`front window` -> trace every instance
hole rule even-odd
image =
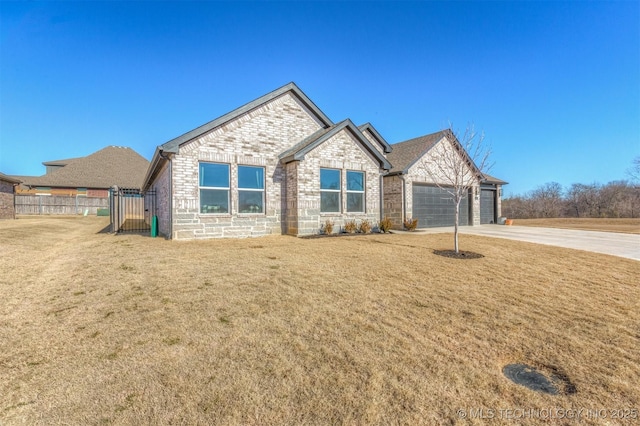
[[[207,163],[200,163],[199,172],[200,208],[200,213],[211,214],[224,214],[229,212],[229,164]]]
[[[320,211],[324,213],[331,212],[340,212],[340,189],[341,191],[340,183],[341,179],[340,170],[332,169],[320,169],[320,183],[321,207]]]
[[[347,212],[364,212],[365,190],[365,179],[364,172],[351,171],[347,171]]]
[[[238,166],[238,193],[239,213],[264,213],[264,196],[265,192],[264,167]]]

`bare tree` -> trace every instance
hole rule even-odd
[[[469,124],[459,138],[451,127],[447,130],[445,139],[428,151],[420,164],[420,169],[424,172],[431,182],[450,195],[455,207],[454,238],[454,252],[459,253],[458,237],[460,209],[461,201],[467,197],[471,188],[479,186],[480,181],[484,178],[483,174],[488,172],[492,165],[488,162],[492,150],[485,141],[483,132],[476,132],[473,125]]]
[[[561,216],[562,206],[563,202],[562,197],[563,190],[562,185],[556,182],[548,182],[533,190],[529,197],[534,201],[534,203],[537,213],[537,217],[550,218],[556,218]]]
[[[632,162],[632,166],[628,169],[627,170],[627,174],[631,181],[636,182],[640,182],[640,156],[636,156],[633,160]]]

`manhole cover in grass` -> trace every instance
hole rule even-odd
[[[515,383],[526,387],[532,390],[549,394],[556,395],[558,394],[558,389],[547,377],[532,367],[524,364],[508,364],[503,369],[503,374],[509,379]]]

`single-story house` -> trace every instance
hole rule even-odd
[[[41,195],[80,196],[105,198],[109,196],[109,189],[114,185],[126,188],[140,188],[150,162],[129,147],[109,146],[84,157],[43,162],[46,168],[46,174],[42,176],[14,176],[23,182],[17,189],[17,195]]]
[[[423,215],[418,206],[422,202],[421,181],[412,167],[430,147],[436,146],[445,139],[445,131],[391,146],[370,123],[356,126],[349,118],[334,124],[294,83],[290,83],[226,114],[157,147],[142,185],[142,191],[155,194],[159,233],[173,239],[256,236],[270,234],[306,235],[317,234],[328,220],[339,230],[349,221],[367,220],[374,225],[385,215],[391,216],[397,227],[401,227],[403,218]],[[500,180],[488,181],[478,173],[478,189],[482,184],[499,195]],[[480,223],[478,203],[473,200],[472,223]],[[425,226],[436,226],[436,222],[426,216]],[[500,205],[496,201],[493,213],[495,221]]]
[[[451,130],[447,129],[391,145],[392,150],[386,157],[394,167],[383,178],[385,214],[392,219],[396,227],[401,226],[405,218],[418,219],[418,228],[449,226],[453,226],[455,222],[455,205],[451,197],[444,188],[448,182],[445,178],[434,182],[434,173],[427,173],[426,168],[430,167],[434,151],[447,150],[454,153],[464,151]],[[471,160],[468,165],[468,173],[475,178],[467,197],[461,201],[459,222],[460,226],[496,223],[501,213],[501,188],[506,182],[482,173],[477,169]],[[465,161],[460,161],[461,165],[465,165]]]
[[[20,180],[13,178],[2,173],[0,173],[0,219],[15,219],[15,187],[20,184]]]
[[[269,234],[305,235],[318,233],[321,226],[330,220],[337,229],[350,220],[377,222],[381,215],[382,174],[392,167],[384,155],[390,146],[369,123],[358,128],[349,118],[334,124],[294,83],[290,83],[158,147],[152,159],[142,189],[155,191],[159,233],[175,239],[255,236]]]

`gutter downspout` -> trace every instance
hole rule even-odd
[[[381,173],[379,178],[380,180],[379,188],[380,196],[380,203],[379,218],[379,222],[383,220],[384,218],[384,193],[383,186],[384,188],[383,180],[383,176]]]
[[[173,202],[172,169],[172,162],[169,155],[165,155],[161,149],[159,152],[160,157],[168,161],[169,165],[168,167],[169,179],[169,235],[169,239],[173,239],[173,219],[172,221],[173,213]]]

